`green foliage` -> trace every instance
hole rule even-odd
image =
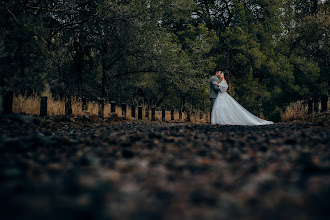
[[[43,83],[49,69],[49,54],[47,51],[47,46],[44,42],[48,35],[48,31],[45,27],[43,22],[37,18],[26,13],[22,13],[15,16],[11,15],[9,12],[5,12],[5,8],[1,7],[0,10],[7,19],[1,19],[2,34],[0,36],[0,52],[1,50],[0,65],[1,69],[0,74],[1,81],[0,86],[7,90],[10,89],[16,92],[28,93],[30,94],[34,91],[38,91],[43,89]]]
[[[140,104],[144,103],[154,107],[209,110],[209,78],[216,68],[225,70],[230,87],[228,92],[253,114],[263,114],[273,120],[280,120],[279,116],[288,103],[300,99],[305,99],[329,94],[330,69],[329,62],[329,1],[237,0],[202,1],[184,0],[137,0],[113,1],[109,0],[83,1],[26,1],[25,5],[18,0],[0,2],[0,89],[24,93],[42,92],[47,84],[54,95],[63,96],[75,95],[95,99],[99,97],[120,102]]]
[[[294,68],[294,72],[296,83],[299,87],[299,89],[297,92],[298,99],[309,98],[313,97],[315,93],[315,89],[317,88],[317,81],[320,75],[320,69],[316,63],[312,61],[310,61],[303,57],[291,57],[290,62],[293,66]]]
[[[268,117],[269,119],[270,120],[276,122],[280,122],[281,120],[281,115],[283,111],[281,108],[277,107],[272,111],[270,112]]]

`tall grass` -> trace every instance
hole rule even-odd
[[[309,117],[308,112],[308,106],[306,102],[304,101],[297,101],[289,104],[282,115],[281,116],[282,121],[305,120]],[[319,112],[321,109],[321,104],[319,101],[317,108],[318,106]],[[329,98],[327,105],[328,106],[330,106],[330,100]],[[314,109],[314,104],[312,105],[313,109]]]
[[[72,97],[71,102],[72,110],[72,114],[75,115],[79,116],[83,114],[82,107],[82,103],[81,99],[76,97]]]
[[[40,113],[40,102],[41,98],[36,94],[28,96],[19,94],[17,95],[15,94],[13,101],[13,112],[16,113],[23,113],[35,115],[39,115]],[[65,101],[55,99],[50,93],[43,93],[42,96],[46,96],[48,97],[47,106],[47,113],[50,115],[61,115],[65,114]]]
[[[289,104],[284,112],[281,116],[282,121],[301,120],[305,119],[308,115],[308,106],[302,101],[296,101],[298,102],[293,102]]]
[[[47,113],[50,115],[64,115],[65,113],[65,102],[61,100],[57,100],[49,94],[47,97],[48,97],[47,108]]]
[[[40,115],[40,105],[41,97],[36,94],[30,95],[15,94],[13,101],[13,112],[18,114],[22,113],[34,115]],[[60,115],[65,115],[65,104],[68,100],[66,98],[62,99],[54,97],[48,89],[40,95],[48,97],[47,102],[47,114],[55,116]],[[98,115],[99,110],[99,106],[98,102],[92,101],[87,102],[87,111],[82,111],[82,102],[81,98],[73,97],[71,99],[72,113],[74,116],[91,115]],[[197,111],[191,114],[190,117],[192,123],[207,123],[209,120],[209,113],[202,112],[202,119],[200,116],[201,111]],[[187,113],[182,112],[182,119],[179,119],[179,111],[175,110],[174,113],[174,121],[187,121]],[[142,110],[143,120],[151,120],[151,109],[149,109],[148,115],[146,118],[146,106],[143,106]],[[107,101],[104,106],[104,116],[106,117],[110,115],[111,109],[110,105]],[[162,111],[155,111],[155,117],[157,121],[162,121]],[[132,115],[131,108],[127,105],[126,114],[126,118],[130,120]],[[120,117],[124,117],[122,114],[122,108],[117,105],[115,113]],[[165,111],[165,121],[171,121],[171,111]],[[137,119],[138,116],[138,109],[136,106],[135,113]]]
[[[36,94],[29,96],[18,94],[17,96],[15,93],[13,100],[13,112],[16,113],[23,113],[35,115],[39,115],[40,113],[40,100],[41,98]]]

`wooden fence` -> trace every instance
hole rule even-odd
[[[328,96],[326,95],[322,95],[324,96],[316,97],[315,97],[306,101],[308,106],[308,114],[316,113],[320,112],[324,112],[327,111],[328,107]],[[321,103],[321,109],[319,108],[320,106]]]
[[[65,101],[56,101],[51,97],[44,96],[42,97],[35,97],[30,103],[24,103],[24,100],[18,100],[13,91],[7,91],[0,99],[0,110],[4,113],[21,113],[34,114],[42,116],[53,115],[73,115],[77,116],[86,114],[86,113],[98,115],[100,117],[108,117],[114,114],[127,119],[132,119],[156,121],[178,121],[204,123],[208,123],[210,119],[210,115],[209,112],[201,111],[187,112],[181,112],[175,109],[168,110],[154,107],[150,109],[146,106],[141,105],[137,106],[133,104],[129,106],[126,102],[119,105],[114,101],[106,102],[102,99],[98,101],[89,101],[85,98],[78,99],[76,98],[70,98]],[[310,99],[303,102],[307,107],[309,114],[328,111],[328,96],[322,96]],[[31,110],[17,110],[25,105],[30,105]]]
[[[131,119],[155,121],[175,121],[201,123],[208,123],[210,119],[209,116],[210,116],[209,112],[199,111],[190,112],[188,111],[183,112],[173,109],[151,108],[144,105],[130,105],[126,103],[122,103],[118,105],[115,101],[106,102],[102,99],[95,101],[89,101],[85,98],[78,99],[74,98],[70,98],[63,101],[56,101],[51,97],[44,96],[40,97],[35,97],[32,102],[24,103],[24,100],[20,100],[13,92],[10,91],[5,93],[3,100],[3,113],[22,113],[33,114],[42,116],[53,115],[72,115],[76,116],[90,114],[95,114],[101,117],[109,117],[115,114],[122,118]],[[32,110],[22,110],[25,104],[33,106]],[[57,102],[56,106],[56,110],[54,110],[54,102]]]

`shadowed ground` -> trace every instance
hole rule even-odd
[[[0,143],[0,204],[2,216],[12,219],[178,219],[328,219],[330,215],[328,207],[330,200],[330,164],[329,139],[330,129],[328,121],[315,123],[298,123],[292,124],[282,123],[264,126],[225,126],[138,122],[119,122],[115,124],[104,121],[93,122],[87,119],[73,121],[69,118],[45,119],[29,116],[0,115],[1,138]]]

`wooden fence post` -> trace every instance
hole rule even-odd
[[[314,113],[320,112],[319,111],[319,101],[320,101],[318,97],[314,97],[313,101],[314,103]]]
[[[5,94],[5,93],[2,94],[1,90],[0,92],[0,112],[3,113],[4,98]]]
[[[149,106],[148,104],[145,110],[145,116],[147,119],[148,121],[149,119]]]
[[[136,112],[136,107],[133,103],[131,111],[131,117],[135,118],[136,117],[135,110]]]
[[[322,95],[321,98],[321,111],[323,112],[327,111],[328,96],[326,95]]]
[[[155,108],[152,108],[151,111],[151,120],[154,121],[156,120],[155,115]]]
[[[190,116],[190,111],[187,111],[187,120],[186,118],[187,122],[191,122],[191,117],[190,119],[191,114]]]
[[[47,116],[47,105],[48,97],[44,96],[42,98],[41,96],[40,109],[40,116]]]
[[[100,99],[99,101],[98,99],[98,110],[99,108],[98,112],[98,116],[100,117],[104,117],[104,112],[105,100],[104,99]]]
[[[171,109],[171,120],[174,120],[174,109]]]
[[[166,109],[162,108],[162,121],[165,121],[165,110]]]
[[[139,106],[138,109],[138,119],[141,120],[142,120],[142,106]]]
[[[87,103],[87,99],[88,98],[84,97],[82,99],[82,111],[87,111],[88,108]]]
[[[308,114],[312,114],[313,110],[313,101],[314,100],[310,99],[308,101]]]
[[[111,113],[115,113],[116,111],[116,105],[115,101],[111,101],[110,103],[111,107]]]
[[[4,96],[3,109],[3,113],[7,113],[8,114],[12,113],[12,107],[13,103],[14,93],[13,91],[7,91]]]
[[[127,107],[126,103],[122,103],[122,115],[126,118]]]
[[[65,103],[65,115],[72,115],[72,101],[71,96],[70,96]]]

